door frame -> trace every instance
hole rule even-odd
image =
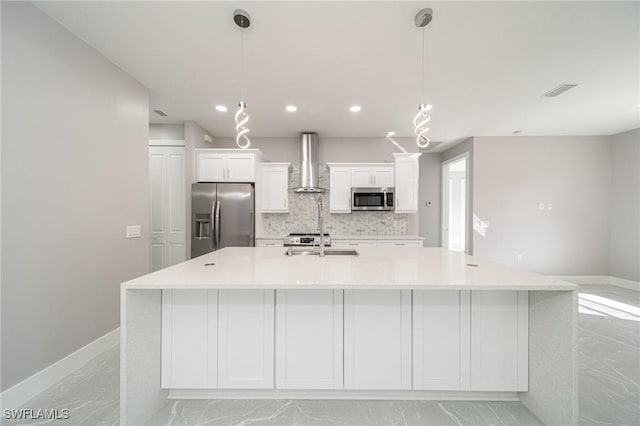
[[[448,181],[448,175],[447,168],[449,164],[465,159],[465,248],[464,252],[470,255],[470,216],[471,212],[470,199],[470,176],[469,172],[470,168],[470,154],[468,151],[441,162],[441,247],[448,248],[448,235],[447,231],[448,223]]]

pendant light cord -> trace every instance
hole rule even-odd
[[[241,77],[240,81],[241,89],[241,95],[240,100],[243,104],[244,102],[244,93],[243,89],[244,73],[244,37],[243,39],[244,34],[244,30],[245,29],[241,28],[241,68],[240,73]]]
[[[425,58],[425,27],[422,27],[422,71],[421,75],[422,87],[421,100],[421,104],[424,104],[425,93],[424,86],[424,80]]]

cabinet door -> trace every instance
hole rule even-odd
[[[395,170],[395,213],[413,213],[417,212],[418,206],[418,188],[419,168],[418,159],[397,159]]]
[[[219,331],[218,354],[218,387],[222,389],[254,389],[273,388],[274,384],[274,290],[219,290]]]
[[[427,290],[413,290],[413,388],[420,390],[469,390],[470,372],[470,291],[444,290],[431,291]]]
[[[255,163],[253,154],[244,154],[240,153],[238,154],[227,154],[227,181],[234,182],[255,182]]]
[[[197,153],[197,182],[221,182],[225,180],[226,175],[227,159],[224,154],[208,153]]]
[[[351,198],[352,172],[350,167],[331,167],[330,170],[329,208],[331,213],[351,213]]]
[[[401,248],[405,247],[412,248],[419,248],[423,247],[423,242],[420,240],[377,240],[377,247],[396,247]]]
[[[162,305],[161,388],[217,388],[217,290],[162,290]]]
[[[394,187],[394,167],[390,165],[388,166],[372,168],[371,173],[373,179],[373,185],[377,187]]]
[[[345,389],[411,389],[411,294],[410,290],[345,290],[344,333],[344,359]]]
[[[186,257],[185,210],[185,182],[184,159],[184,147],[152,146],[150,150],[151,215],[151,269],[155,271],[184,261]]]
[[[342,389],[343,383],[343,290],[276,290],[276,388],[283,389]]]
[[[371,167],[351,167],[351,187],[371,187],[375,186],[373,183],[373,178],[371,174]]]
[[[279,166],[263,165],[261,168],[261,177],[258,188],[261,202],[260,212],[265,213],[288,213],[288,166]]]
[[[338,240],[332,239],[332,247],[337,247],[335,248],[342,247],[376,247],[376,240]]]
[[[471,291],[471,391],[528,391],[528,291]]]
[[[283,241],[282,239],[274,239],[272,240],[256,240],[256,247],[282,247],[284,246]]]

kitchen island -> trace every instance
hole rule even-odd
[[[141,424],[169,398],[281,398],[520,400],[545,424],[576,424],[578,419],[576,357],[577,290],[576,285],[438,248],[358,248],[359,256],[286,256],[284,248],[226,248],[122,284],[121,295],[121,424]]]

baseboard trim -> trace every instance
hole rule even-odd
[[[331,390],[288,390],[280,389],[246,390],[194,389],[170,389],[168,399],[296,399],[359,400],[418,400],[461,401],[519,401],[518,394],[514,392],[490,392],[468,391],[430,391],[408,390],[345,390],[341,389]]]
[[[62,359],[54,363],[24,380],[1,393],[0,394],[0,406],[2,410],[7,409],[14,409],[19,407],[25,403],[86,364],[95,357],[116,346],[119,342],[120,329],[117,328],[93,341]]]
[[[611,285],[632,290],[640,291],[640,282],[609,276],[553,276],[555,278],[579,284]]]

